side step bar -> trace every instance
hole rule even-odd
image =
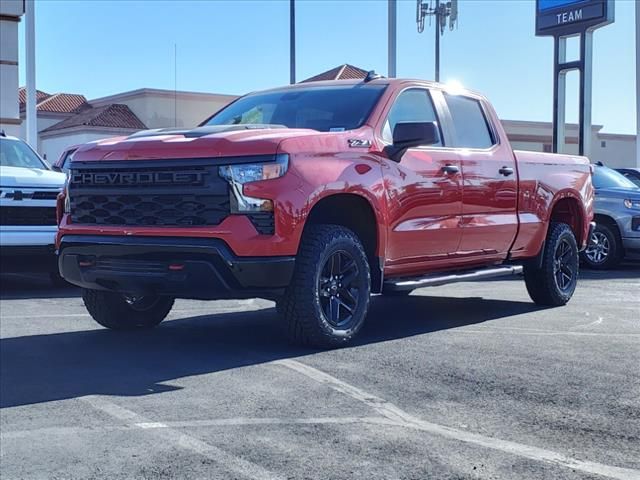
[[[451,273],[446,272],[413,278],[402,278],[385,280],[384,287],[389,290],[395,291],[410,290],[430,286],[438,286],[452,283],[482,280],[498,277],[517,275],[522,274],[524,268],[519,265],[510,265],[508,266],[496,267],[474,270],[468,270]]]

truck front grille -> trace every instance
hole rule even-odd
[[[101,225],[152,226],[195,226],[218,225],[229,213],[229,200],[227,196],[208,195],[204,194],[200,195],[186,193],[182,194],[151,195],[147,194],[119,194],[97,195],[76,194],[71,196],[72,223]]]
[[[217,225],[230,214],[228,183],[218,176],[218,167],[203,162],[191,163],[187,160],[178,162],[155,161],[151,166],[148,162],[97,162],[96,168],[72,168],[69,187],[72,224],[122,226],[206,226]]]
[[[4,206],[0,208],[0,225],[23,226],[49,226],[57,224],[55,207],[24,207]]]

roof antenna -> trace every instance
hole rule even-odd
[[[382,75],[375,72],[375,70],[371,70],[369,71],[368,71],[366,76],[364,80],[365,83],[367,83],[371,81],[376,79],[383,78],[383,76]]]

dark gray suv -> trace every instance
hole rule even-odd
[[[582,254],[582,259],[587,266],[599,269],[611,268],[618,264],[625,255],[640,253],[640,189],[632,182],[617,171],[601,165],[594,165],[593,184],[595,188],[595,217],[596,227],[593,231],[590,245]]]

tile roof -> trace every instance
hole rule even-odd
[[[21,108],[23,108],[22,104],[26,104],[26,89],[25,87],[21,87],[18,92],[19,96],[19,103],[21,104]],[[36,90],[36,102],[38,103],[47,98],[51,95],[47,93],[39,90]]]
[[[362,79],[364,79],[367,75],[368,71],[362,69],[358,67],[348,64],[344,64],[327,71],[298,82],[303,83],[326,80]]]
[[[131,111],[127,105],[119,104],[111,104],[100,107],[87,107],[70,117],[43,130],[42,133],[60,130],[68,128],[81,126],[117,128],[125,129],[138,130],[147,129],[146,125]]]
[[[81,108],[87,106],[87,99],[83,95],[75,94],[58,93],[52,95],[37,104],[37,111],[42,111],[64,113],[71,113],[77,111]]]
[[[87,100],[83,95],[63,93],[49,94],[42,91],[36,90],[36,107],[38,112],[67,113],[72,113],[88,105]],[[23,87],[19,89],[20,112],[26,110],[26,89]]]

